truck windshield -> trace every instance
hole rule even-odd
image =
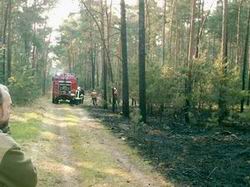
[[[60,83],[59,86],[60,93],[61,92],[64,94],[69,93],[71,90],[71,85],[68,83]]]

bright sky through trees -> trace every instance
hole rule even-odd
[[[58,0],[58,3],[56,7],[50,12],[49,17],[49,25],[54,28],[58,28],[58,26],[62,24],[64,19],[66,19],[69,14],[73,12],[77,12],[79,11],[78,0]],[[114,7],[118,8],[120,3],[120,0],[113,0],[113,3]],[[135,0],[126,0],[126,3],[132,5],[134,5],[138,2]],[[216,0],[206,0],[206,3],[207,7],[211,7],[209,6]]]
[[[48,23],[50,27],[52,27],[54,31],[52,37],[53,38],[59,34],[55,31],[55,30],[59,28],[59,27],[68,16],[70,13],[74,13],[79,11],[79,1],[77,0],[58,0],[58,2],[56,6],[49,14],[49,19]],[[214,4],[215,7],[216,3],[216,0],[206,0],[206,7],[209,8],[210,8],[211,4]],[[120,4],[120,0],[113,0],[113,6],[115,9],[119,9]],[[126,4],[134,5],[138,3],[137,0],[125,0]]]

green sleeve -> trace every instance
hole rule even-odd
[[[15,146],[14,146],[6,152],[1,162],[0,167],[0,186],[1,184],[2,183],[7,185],[4,186],[11,187],[35,187],[37,183],[37,175],[36,170],[33,165],[30,159],[26,158],[24,154],[19,147]]]

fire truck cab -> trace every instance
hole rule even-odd
[[[53,86],[52,91],[52,103],[58,104],[60,100],[62,100],[66,101],[66,100],[70,101],[70,103],[74,105],[77,92],[78,85],[77,83],[77,79],[74,75],[67,73],[62,74],[56,75],[52,77]]]

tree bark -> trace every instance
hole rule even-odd
[[[228,52],[228,0],[223,0],[223,13],[222,18],[223,16],[222,23],[222,31],[221,50],[221,55],[222,67],[222,71],[223,77],[221,81],[221,87],[219,91],[219,103],[218,101],[219,109],[219,116],[218,120],[219,124],[222,124],[223,121],[228,114],[227,104],[225,95],[226,93],[226,85],[227,87],[225,80],[227,72],[227,68]]]
[[[166,64],[165,63],[165,52],[166,38],[166,10],[167,0],[164,0],[164,8],[163,12],[164,10],[163,17],[163,28],[162,39],[163,37],[162,46],[162,65]]]
[[[99,69],[99,63],[96,63],[96,87],[99,87],[100,83],[100,77],[99,79],[100,70],[99,72],[100,67]],[[96,51],[96,58],[99,57],[98,60],[100,59],[100,52],[98,51]]]
[[[196,0],[192,0],[191,10],[190,25],[190,34],[189,39],[188,56],[187,64],[188,70],[188,76],[186,82],[186,100],[185,115],[185,119],[186,123],[190,123],[189,113],[191,109],[191,103],[192,85],[192,63],[194,52],[194,45],[195,27],[195,14],[196,4]]]
[[[7,47],[7,81],[11,76],[11,71],[12,55],[12,43],[11,39],[12,37],[12,0],[9,0],[8,21],[8,30]]]
[[[92,84],[92,89],[95,89],[95,84],[96,86],[95,82],[95,78],[96,68],[95,69],[96,65],[95,54],[95,50],[93,47],[91,50],[91,61],[92,69],[91,67],[92,71],[92,82],[91,80]]]
[[[107,0],[105,0],[105,12],[106,16],[107,30],[107,42],[106,46],[107,46],[106,52],[107,58],[107,64],[108,68],[109,76],[111,83],[114,83],[113,73],[112,66],[111,58],[110,53],[110,40],[111,36],[110,36],[112,20],[112,0],[111,0],[110,5],[110,9],[109,7],[110,12],[108,12]]]
[[[144,0],[139,0],[139,98],[140,96],[139,102],[140,110],[143,122],[146,122],[146,91],[145,70],[145,29],[145,4]]]
[[[125,1],[123,0],[121,0],[121,36],[122,54],[122,76],[122,95],[123,101],[122,106],[123,114],[125,117],[129,117],[129,88],[128,71],[127,52],[127,37],[126,18],[126,14]]]
[[[195,58],[198,58],[199,56],[199,47],[202,34],[202,24],[204,19],[203,14],[204,6],[203,8],[204,4],[204,1],[200,0],[199,1],[198,17],[199,20],[198,29],[196,43]]]
[[[249,40],[250,24],[250,7],[248,10],[248,21],[246,35],[245,42],[243,63],[242,74],[242,91],[245,91],[246,87],[246,79],[248,75],[246,74],[248,73],[247,68],[248,64],[249,50]],[[245,111],[244,110],[244,106],[245,98],[244,95],[241,101],[241,112]]]
[[[240,0],[239,3],[237,18],[237,28],[236,43],[236,48],[237,46],[236,53],[236,57],[235,61],[236,59],[236,64],[239,64],[240,58],[240,24],[241,12],[242,4],[244,0]]]
[[[43,77],[42,92],[43,96],[47,95],[46,94],[46,88],[47,72],[48,57],[49,53],[49,45],[51,41],[51,34],[49,37],[49,40],[46,45],[46,50],[44,54],[43,61]],[[46,24],[44,28],[45,30],[46,26]],[[45,43],[45,39],[44,37],[44,41]]]
[[[152,62],[153,58],[152,60],[152,50],[150,50],[154,47],[152,45],[151,47],[152,41],[152,28],[151,17],[150,12],[151,14],[150,6],[151,8],[150,2],[152,1],[148,0],[144,0],[144,16],[145,22],[144,20],[144,25],[147,25],[143,27],[145,27],[145,53],[147,53],[147,55],[145,57],[145,61],[148,62]]]
[[[2,45],[3,43],[3,51],[2,58],[3,62],[2,66],[3,78],[3,82],[5,85],[6,81],[6,43],[7,31],[8,19],[9,7],[11,3],[11,1],[9,0],[7,4],[7,6],[5,10],[4,19],[3,34]]]
[[[105,47],[107,51],[106,45],[105,38],[105,33],[104,16],[104,10],[105,12],[104,7],[103,0],[101,2],[101,31],[103,38],[102,53],[102,57],[103,73],[102,71],[103,75],[103,103],[104,101],[103,105],[104,109],[107,109],[108,107],[107,90],[107,64],[105,52]]]
[[[171,3],[171,14],[170,23],[170,27],[169,31],[170,29],[169,38],[168,42],[169,40],[169,46],[168,44],[169,48],[169,52],[168,50],[169,57],[169,61],[172,61],[172,43],[173,33],[173,29],[174,17],[176,10],[176,1],[178,0],[172,0]]]

